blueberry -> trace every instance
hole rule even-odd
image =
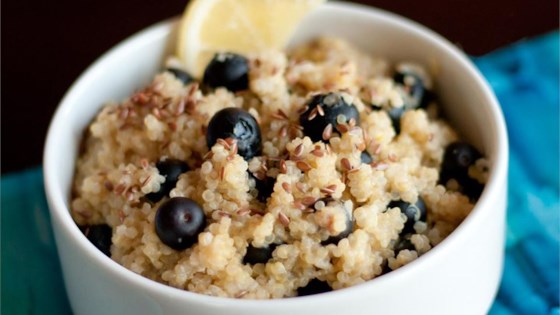
[[[248,89],[248,75],[249,69],[248,60],[244,57],[240,55],[232,53],[217,53],[206,67],[203,78],[203,83],[211,88],[224,87],[233,92],[244,90]]]
[[[361,152],[361,162],[365,164],[369,164],[373,162],[373,160],[370,154],[365,150]]]
[[[300,296],[304,296],[318,294],[332,291],[332,289],[326,281],[322,281],[317,279],[312,279],[305,287],[301,287],[297,289],[297,295]]]
[[[388,114],[392,122],[394,130],[397,135],[399,134],[401,129],[400,124],[400,122],[401,118],[405,111],[405,106],[400,106],[402,107],[395,107],[391,108],[388,112]]]
[[[448,145],[445,151],[441,167],[439,183],[445,185],[452,178],[456,180],[462,187],[462,192],[466,195],[473,201],[477,200],[480,196],[485,185],[479,183],[478,181],[468,176],[468,170],[482,155],[472,145],[462,142],[455,142]]]
[[[266,177],[262,180],[257,179],[250,171],[249,174],[255,180],[256,186],[255,188],[257,189],[258,193],[257,199],[262,202],[265,203],[272,193],[276,179],[271,177]]]
[[[330,124],[332,127],[332,133],[338,133],[337,128],[339,122],[346,123],[351,119],[355,120],[357,126],[360,122],[359,113],[355,106],[351,104],[347,104],[344,99],[340,94],[331,92],[326,94],[321,94],[313,96],[307,104],[307,110],[300,115],[300,124],[303,128],[303,131],[305,135],[310,137],[312,141],[328,141],[328,139],[323,139],[323,134],[326,127]]]
[[[171,73],[179,80],[185,85],[186,85],[194,81],[194,79],[191,75],[184,71],[176,68],[168,68],[165,70]]]
[[[246,161],[257,155],[260,155],[262,150],[261,137],[261,132],[257,122],[253,116],[243,109],[230,107],[218,111],[211,119],[208,126],[206,137],[208,147],[210,148],[216,143],[217,139],[221,139],[232,138],[237,140],[238,152]]]
[[[164,202],[159,208],[156,213],[155,220],[155,227],[156,233],[162,242],[168,246],[176,250],[182,250],[190,247],[197,241],[198,235],[204,230],[206,223],[204,212],[200,206],[194,201],[188,198],[180,197],[174,197]]]
[[[396,83],[401,85],[405,87],[409,96],[406,100],[405,106],[408,108],[418,108],[423,106],[427,106],[429,102],[430,93],[427,93],[423,80],[419,75],[410,71],[397,71],[394,75],[393,79]]]
[[[460,183],[462,187],[462,193],[469,197],[469,199],[473,202],[477,200],[480,196],[481,195],[484,188],[484,185],[479,182],[475,179],[468,177],[463,179]]]
[[[110,248],[112,244],[112,228],[106,224],[101,224],[97,225],[92,225],[80,226],[80,228],[88,240],[97,248],[106,255],[110,257],[111,256],[110,252]]]
[[[395,243],[394,251],[396,256],[401,250],[415,250],[415,247],[413,243],[412,243],[410,239],[411,235],[409,234],[406,235],[401,237],[400,237],[396,244]]]
[[[460,183],[464,181],[468,176],[468,170],[470,166],[474,164],[476,160],[480,158],[481,154],[471,145],[463,142],[455,142],[447,145],[444,155],[440,175],[440,183],[445,185],[449,179],[454,178]]]
[[[259,263],[265,263],[272,258],[272,254],[277,246],[276,244],[271,244],[267,246],[263,247],[255,247],[249,243],[246,254],[243,259],[243,264],[249,264],[253,265]]]
[[[184,161],[173,159],[164,159],[166,160],[161,160],[156,163],[156,166],[161,176],[165,176],[165,182],[160,185],[159,191],[150,193],[145,196],[149,201],[153,202],[157,202],[169,194],[169,193],[175,186],[179,176],[183,173],[189,171],[189,167]]]
[[[426,222],[427,213],[425,204],[422,198],[418,197],[417,203],[413,204],[400,200],[390,202],[387,207],[390,208],[398,207],[402,213],[406,215],[407,219],[403,228],[402,233],[415,233],[414,225],[417,221],[421,221]]]

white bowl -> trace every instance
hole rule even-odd
[[[392,60],[413,60],[437,68],[436,86],[443,105],[453,125],[491,160],[491,174],[485,189],[474,210],[447,239],[417,260],[406,266],[369,282],[349,288],[312,296],[274,300],[243,300],[206,296],[177,289],[152,281],[124,268],[101,253],[82,234],[70,216],[69,209],[70,193],[76,158],[82,132],[104,103],[109,100],[121,100],[146,83],[159,71],[174,41],[175,20],[162,22],[131,37],[106,53],[82,74],[63,99],[51,123],[46,143],[44,159],[44,178],[53,226],[67,290],[72,308],[76,314],[191,314],[269,315],[304,314],[484,314],[492,303],[500,279],[503,261],[508,145],[503,116],[494,95],[486,82],[465,55],[443,38],[422,26],[401,17],[376,9],[351,4],[331,2],[321,7],[306,18],[292,42],[301,42],[320,34],[339,35],[356,44],[361,48]]]

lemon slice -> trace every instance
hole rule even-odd
[[[215,53],[219,51],[225,51],[243,54],[269,49],[282,49],[304,16],[326,0],[192,0],[185,10],[179,26],[177,49],[177,57],[184,63],[186,70],[196,77],[201,78],[205,67]]]

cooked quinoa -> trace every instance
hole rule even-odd
[[[434,90],[430,78],[422,67],[405,63],[394,65],[358,50],[341,39],[321,38],[297,47],[288,53],[270,51],[248,56],[248,89],[233,93],[224,88],[210,89],[195,81],[185,84],[169,71],[158,73],[150,84],[120,103],[107,103],[88,128],[76,168],[71,206],[73,219],[87,231],[90,226],[107,224],[112,232],[110,258],[134,272],[173,287],[215,296],[258,299],[292,297],[314,280],[336,290],[368,281],[417,259],[439,243],[456,228],[470,212],[476,199],[465,195],[460,183],[453,179],[441,184],[440,175],[446,146],[459,140],[457,133],[441,117],[436,97],[425,105],[406,108],[410,101],[410,90],[395,81],[394,73],[401,68],[412,69],[422,80],[427,90]],[[158,209],[171,197],[187,197],[199,204],[206,218],[206,224],[191,247],[179,251],[164,244],[156,232],[155,223]],[[256,119],[262,135],[262,152],[248,161],[237,153],[237,143],[231,139],[220,139],[209,149],[206,139],[209,122],[215,114],[226,107],[243,108]],[[304,111],[316,116],[325,116],[320,107],[310,112],[309,99],[329,92],[357,109],[360,117],[324,129],[321,140],[314,142],[305,134],[300,118]],[[155,202],[146,197],[159,191],[166,180],[155,164],[166,159],[184,161],[188,166],[168,195]],[[404,233],[407,216],[393,202],[416,204],[421,198],[427,210],[425,220],[417,218],[410,233]],[[483,184],[487,176],[487,161],[481,158],[469,168],[471,181]],[[269,260],[256,263],[247,262],[248,249],[270,248]],[[271,195],[263,197],[257,186],[265,180],[270,185]],[[403,108],[400,124],[396,126],[389,113]]]

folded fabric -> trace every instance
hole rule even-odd
[[[555,32],[538,38],[518,43],[485,56],[473,60],[490,83],[499,99],[506,118],[510,140],[510,157],[506,255],[503,279],[495,302],[490,311],[490,315],[529,314],[560,314],[559,307],[559,250],[560,232],[559,133],[559,33]],[[50,224],[50,220],[44,192],[41,168],[35,168],[27,171],[6,175],[1,180],[1,259],[1,312],[5,314],[71,314]]]

